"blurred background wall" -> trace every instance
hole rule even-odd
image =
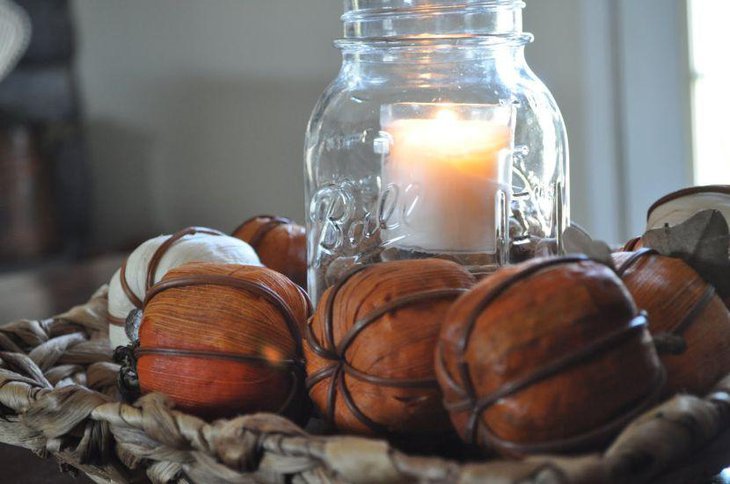
[[[254,213],[275,213],[303,220],[302,147],[306,121],[318,97],[339,70],[340,56],[331,42],[341,34],[341,0],[18,0],[19,4],[36,11],[34,38],[50,28],[38,19],[37,10],[66,30],[63,72],[74,102],[67,107],[70,119],[84,128],[86,176],[89,183],[61,198],[87,207],[75,211],[87,220],[79,231],[91,253],[129,248],[150,236],[196,223],[229,230]],[[537,41],[526,49],[530,64],[551,89],[566,117],[571,145],[572,217],[597,237],[617,243],[641,231],[647,206],[661,195],[691,183],[690,64],[687,55],[686,0],[526,0],[525,29],[535,34]],[[15,77],[29,68],[22,63]]]
[[[340,33],[340,0],[216,0],[127,0],[123,2],[75,0],[73,4],[79,41],[77,66],[89,139],[93,183],[92,232],[95,246],[105,248],[190,224],[204,224],[228,229],[254,212],[275,212],[303,219],[302,147],[305,124],[316,99],[339,69],[339,53],[331,44]],[[646,208],[657,196],[691,182],[683,83],[689,68],[682,64],[683,40],[680,31],[685,2],[677,0],[528,0],[524,27],[536,35],[536,42],[527,50],[530,63],[554,93],[566,117],[571,142],[573,218],[601,238],[617,242],[641,230]],[[660,173],[652,160],[661,160]]]
[[[89,137],[94,194],[92,226],[95,244],[101,248],[189,225],[206,225],[231,230],[247,216],[260,212],[284,214],[303,219],[303,138],[308,116],[320,94],[339,69],[339,57],[331,42],[340,34],[340,2],[332,0],[222,0],[213,2],[194,0],[131,0],[122,2],[81,0],[74,1],[79,40],[78,70]]]

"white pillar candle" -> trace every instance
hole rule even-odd
[[[380,146],[383,153],[383,186],[386,191],[397,192],[399,217],[384,230],[385,242],[400,247],[439,253],[481,253],[494,254],[497,250],[497,225],[502,218],[497,214],[500,196],[504,207],[508,210],[511,187],[511,155],[514,142],[514,107],[498,105],[400,103],[384,106],[380,117],[386,146]]]

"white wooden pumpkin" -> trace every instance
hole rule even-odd
[[[133,251],[119,270],[112,276],[109,286],[109,337],[112,348],[129,344],[130,340],[125,330],[125,320],[131,311],[142,306],[147,290],[161,279],[169,270],[191,262],[205,262],[262,266],[261,262],[252,247],[245,242],[212,229],[197,227],[189,227],[171,235],[162,235],[146,241]]]

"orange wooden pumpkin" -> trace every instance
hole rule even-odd
[[[643,241],[641,236],[633,238],[626,242],[626,243],[621,250],[627,252],[632,252],[641,249],[643,246]]]
[[[246,220],[234,231],[232,235],[250,244],[256,252],[264,265],[285,275],[302,287],[306,287],[306,229],[287,218],[264,215],[260,215]]]
[[[665,376],[646,327],[646,318],[639,313],[625,287],[610,268],[582,257],[537,259],[502,269],[480,283],[453,304],[445,319],[436,353],[436,370],[454,426],[465,441],[512,455],[583,450],[603,443],[653,402],[661,392]]]
[[[218,418],[259,411],[280,412],[295,418],[301,417],[304,398],[301,334],[310,310],[308,298],[301,288],[279,273],[263,267],[194,263],[173,269],[149,291],[145,302],[137,352],[137,371],[142,392],[160,392],[170,397],[181,410],[206,418]]]
[[[686,349],[680,354],[667,354],[660,356],[668,372],[667,390],[671,393],[686,391],[701,395],[709,391],[719,379],[730,372],[730,313],[711,285],[706,282],[688,265],[681,259],[663,256],[650,249],[645,248],[635,252],[623,252],[613,254],[618,273],[631,293],[640,309],[648,311],[650,332],[656,337],[667,333],[681,336],[686,343]]]
[[[442,396],[435,378],[433,363],[433,354],[441,323],[448,308],[456,297],[474,284],[473,276],[461,266],[445,260],[427,259],[388,262],[361,267],[351,272],[336,285],[326,290],[308,329],[304,347],[307,360],[307,384],[311,398],[328,422],[341,431],[360,434],[377,435],[397,439],[408,435],[410,442],[451,432],[448,416],[442,405]]]

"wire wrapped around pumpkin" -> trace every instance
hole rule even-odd
[[[306,257],[306,235],[305,228],[295,223],[289,218],[266,215],[258,215],[247,220],[234,230],[232,235],[250,244],[256,251],[264,265],[285,275],[301,286],[306,288],[306,272],[307,268]]]
[[[325,292],[315,314],[309,323],[304,347],[308,373],[307,386],[313,402],[329,423],[341,431],[400,439],[408,436],[412,442],[451,432],[449,421],[441,402],[442,396],[434,375],[433,353],[442,319],[453,300],[475,283],[473,276],[461,266],[449,261],[432,259],[396,261],[358,267]]]
[[[678,354],[662,354],[661,358],[668,371],[667,391],[672,394],[683,391],[701,395],[707,393],[719,379],[730,372],[730,313],[711,285],[681,259],[663,256],[651,249],[644,248],[636,252],[620,252],[612,255],[617,267],[617,272],[631,293],[640,308],[648,312],[651,332],[656,339],[670,334],[680,337],[686,345]]]
[[[631,419],[647,408],[660,394],[665,376],[646,328],[646,317],[639,313],[625,287],[610,268],[581,256],[535,260],[499,270],[456,301],[445,318],[436,354],[436,370],[454,426],[465,441],[511,455],[578,451],[602,444]]]
[[[145,303],[136,356],[137,372],[142,393],[159,392],[168,395],[180,409],[208,419],[260,411],[280,412],[295,419],[302,418],[305,398],[301,333],[311,309],[308,298],[301,288],[279,273],[263,267],[198,263],[185,265],[171,271],[149,291]]]

